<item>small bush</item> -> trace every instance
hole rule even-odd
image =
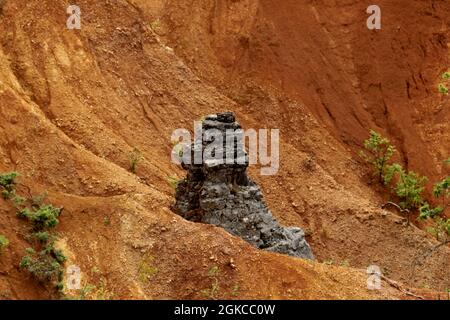
[[[32,275],[32,276],[40,282],[54,282],[55,286],[62,280],[63,271],[61,265],[56,259],[49,255],[47,255],[44,250],[34,255],[25,255],[22,259],[20,264],[20,268],[28,270]]]
[[[404,209],[417,209],[421,207],[424,202],[422,196],[422,194],[425,189],[425,185],[428,179],[420,176],[414,172],[407,172],[403,169],[401,165],[396,164],[387,167],[386,174],[384,177],[384,182],[386,185],[390,184],[393,180],[396,175],[397,177],[397,181],[395,186],[393,189],[396,195],[401,199],[400,206]]]
[[[54,242],[57,237],[51,234],[48,230],[54,228],[59,223],[58,219],[62,210],[51,205],[42,205],[47,193],[37,196],[32,196],[29,188],[30,198],[28,199],[23,198],[16,194],[15,189],[15,180],[18,175],[15,171],[10,173],[0,174],[0,185],[2,192],[4,198],[12,201],[16,207],[18,217],[25,219],[33,226],[26,238],[29,242],[34,241],[35,246],[40,250],[28,248],[20,263],[20,269],[27,269],[38,282],[51,282],[59,290],[63,289],[62,279],[63,275],[63,269],[62,264],[67,260],[62,251],[54,247]],[[3,240],[0,236],[0,245]]]
[[[438,87],[439,93],[446,95],[448,95],[449,91],[450,90],[446,87],[447,86],[441,83]]]
[[[446,177],[446,178],[439,182],[435,184],[435,185],[433,189],[434,196],[438,198],[442,196],[442,197],[446,198],[450,197],[450,177]]]
[[[138,164],[144,159],[144,158],[140,150],[136,148],[134,148],[129,157],[130,163],[130,171],[135,174],[137,169]]]
[[[362,158],[373,166],[374,174],[379,180],[380,183],[382,183],[388,163],[391,158],[396,151],[395,147],[391,145],[389,140],[383,137],[375,131],[371,130],[370,132],[370,136],[364,143],[364,147],[366,150],[366,152],[362,151],[360,154]]]
[[[50,238],[50,234],[46,231],[40,231],[31,234],[31,238],[36,239],[39,243],[44,244],[48,242]]]
[[[442,216],[442,211],[434,209],[427,211],[425,207],[421,212],[419,219],[426,219],[431,218],[434,222],[433,226],[427,228],[428,232],[435,236],[437,240],[443,243],[448,243],[450,240],[450,218],[446,218]]]
[[[425,203],[420,209],[420,212],[419,219],[424,220],[428,218],[432,218],[433,219],[439,216],[443,213],[444,209],[441,207],[432,208],[429,203]]]
[[[11,173],[0,174],[0,185],[2,192],[2,197],[6,200],[10,199],[14,196],[15,192],[14,193],[16,181],[15,180],[18,176],[18,172],[9,172]]]
[[[450,79],[450,73],[448,70],[446,73],[445,71],[442,75],[443,82],[441,82],[438,86],[438,90],[441,94],[448,95],[449,91]]]
[[[9,245],[9,240],[4,235],[0,234],[0,255],[4,249],[5,248]]]
[[[61,212],[61,208],[56,208],[51,205],[45,205],[36,210],[26,208],[18,212],[19,217],[28,219],[33,225],[36,230],[41,230],[53,228],[59,223],[58,218]]]
[[[436,198],[441,199],[441,205],[433,209],[427,202],[420,209],[419,220],[433,219],[434,225],[427,230],[434,235],[437,239],[443,243],[446,243],[450,241],[450,219],[446,217],[446,212],[444,211],[448,208],[447,200],[450,196],[450,177],[446,177],[441,181],[436,183],[433,189],[433,193]],[[450,159],[445,161],[446,164],[450,164]]]
[[[63,271],[62,264],[67,260],[61,250],[55,249],[53,243],[44,247],[41,251],[37,252],[31,248],[26,248],[26,255],[22,259],[20,265],[19,264],[20,269],[26,269],[37,281],[44,283],[52,283],[57,289],[61,290]]]

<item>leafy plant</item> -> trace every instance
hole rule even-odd
[[[445,202],[445,198],[446,198],[450,197],[450,177],[446,177],[446,178],[439,182],[435,184],[435,185],[433,189],[434,196],[438,198],[442,196]]]
[[[366,152],[362,151],[360,153],[361,157],[367,162],[373,166],[374,176],[378,177],[380,183],[382,183],[388,163],[391,158],[396,151],[395,147],[391,145],[389,140],[383,137],[378,133],[371,129],[369,138],[364,142],[364,147],[366,150]]]
[[[25,269],[29,271],[35,279],[42,283],[47,282],[53,283],[55,287],[62,289],[60,286],[62,280],[63,274],[63,270],[61,263],[65,261],[65,259],[59,250],[54,249],[53,245],[46,247],[39,252],[35,252],[35,250],[31,248],[27,248],[27,253],[22,259],[20,265],[20,269]]]
[[[448,87],[450,84],[450,71],[447,71],[443,73],[441,77],[444,80],[438,86],[438,90],[441,94],[448,95],[449,91]]]
[[[32,224],[36,230],[41,230],[53,228],[58,224],[58,217],[60,216],[61,210],[60,208],[56,208],[51,205],[44,205],[36,210],[28,208],[25,208],[17,213],[19,217],[28,219]]]
[[[136,148],[134,148],[129,157],[130,163],[130,171],[135,174],[137,169],[138,164],[144,159],[144,158],[140,150]]]
[[[9,200],[10,199],[14,196],[15,192],[15,186],[16,182],[15,180],[18,176],[18,172],[10,172],[8,173],[0,174],[0,186],[2,190],[2,195],[5,200]]]
[[[54,243],[57,237],[51,234],[49,230],[55,228],[59,221],[58,219],[62,210],[51,205],[44,205],[43,202],[47,194],[45,193],[39,196],[32,196],[29,189],[30,198],[26,199],[16,194],[15,187],[16,183],[15,180],[19,175],[15,172],[0,174],[0,185],[2,190],[3,197],[12,201],[18,211],[17,213],[18,217],[25,219],[33,226],[26,238],[29,242],[34,241],[36,249],[32,248],[28,248],[20,263],[20,269],[28,270],[32,276],[40,282],[51,282],[59,290],[63,289],[62,279],[64,271],[62,265],[67,259],[62,250],[56,249]]]
[[[443,243],[446,243],[450,241],[450,219],[446,217],[445,211],[448,206],[446,199],[450,197],[450,177],[446,177],[441,181],[436,183],[433,189],[433,193],[436,198],[440,198],[442,203],[440,206],[433,208],[427,203],[426,203],[421,207],[420,212],[419,219],[424,220],[428,219],[432,219],[434,223],[432,227],[428,228],[428,231],[436,237],[437,239]],[[450,158],[444,162],[450,165]]]
[[[441,215],[443,212],[444,211],[442,207],[440,207],[432,208],[429,203],[424,203],[424,205],[420,208],[420,212],[419,219],[424,220],[428,218],[432,218],[433,219]]]
[[[431,231],[436,237],[437,240],[442,242],[443,243],[448,243],[450,238],[450,219],[439,216],[439,217],[435,218],[434,220],[435,224]]]
[[[39,243],[44,244],[48,242],[50,238],[50,234],[46,231],[37,231],[39,232],[32,233],[31,236],[32,239],[36,239]]]
[[[9,245],[9,239],[5,236],[1,234],[0,235],[0,255],[4,249],[5,248]]]
[[[422,196],[422,194],[425,189],[425,185],[428,179],[427,177],[421,177],[416,173],[411,171],[407,173],[400,164],[394,164],[387,167],[385,176],[384,177],[384,182],[386,185],[390,184],[393,180],[396,175],[398,177],[395,187],[393,189],[398,197],[401,199],[400,206],[404,209],[417,209],[421,207],[424,202]]]
[[[449,91],[449,90],[446,85],[445,85],[441,83],[438,87],[439,93],[446,95],[448,95]]]
[[[426,219],[433,219],[433,225],[426,230],[430,233],[436,237],[436,239],[442,243],[448,243],[450,240],[450,219],[442,216],[442,212],[443,214],[442,208],[438,208],[432,209],[426,206],[421,209],[421,213],[419,219],[425,220]]]

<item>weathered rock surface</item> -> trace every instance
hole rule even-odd
[[[236,160],[240,157],[244,157],[244,161],[228,164],[221,160],[204,158],[201,164],[182,163],[183,168],[187,170],[187,177],[178,184],[176,192],[176,200],[175,209],[178,214],[189,220],[215,225],[223,228],[232,234],[241,238],[258,248],[302,258],[313,259],[313,255],[309,246],[305,239],[303,230],[295,227],[282,227],[274,218],[264,202],[262,193],[259,188],[247,175],[248,159],[244,151],[236,141],[232,147],[226,145],[225,132],[229,129],[237,130],[241,128],[233,113],[221,113],[207,116],[203,122],[202,129],[202,136],[206,137],[205,132],[209,129],[219,130],[223,135],[223,160],[230,151]],[[197,144],[197,150],[204,149],[214,140],[206,138],[202,143]],[[192,160],[195,147],[195,142],[191,148]]]

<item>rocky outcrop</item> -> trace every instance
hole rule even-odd
[[[216,225],[241,238],[258,248],[302,258],[313,259],[313,255],[309,246],[305,239],[303,230],[295,227],[282,227],[274,218],[264,202],[260,189],[247,175],[248,157],[241,145],[235,141],[231,146],[226,144],[225,133],[228,129],[237,130],[241,128],[233,113],[221,113],[207,116],[202,125],[202,141],[191,145],[191,159],[194,159],[194,153],[196,149],[202,151],[215,140],[206,135],[207,130],[214,130],[223,134],[223,142],[222,147],[217,147],[214,153],[222,152],[222,156],[213,158],[204,157],[202,162],[197,164],[182,162],[182,166],[187,172],[187,177],[177,184],[175,211],[188,220]],[[235,161],[231,163],[225,163],[227,153],[232,156]]]

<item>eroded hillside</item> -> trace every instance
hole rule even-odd
[[[438,243],[418,226],[404,227],[398,214],[380,209],[383,198],[365,180],[366,172],[354,152],[372,126],[392,136],[409,167],[435,178],[443,173],[438,161],[448,155],[449,100],[442,101],[434,89],[440,72],[448,66],[448,4],[440,3],[428,9],[422,1],[407,2],[418,9],[403,13],[393,4],[393,13],[387,14],[385,33],[363,36],[365,14],[362,2],[349,3],[340,9],[317,2],[284,1],[275,5],[267,1],[77,1],[82,11],[82,30],[67,30],[67,1],[15,1],[6,1],[0,19],[0,171],[19,171],[21,184],[29,186],[34,194],[49,191],[48,201],[64,208],[57,230],[69,260],[65,263],[80,266],[84,283],[97,286],[93,298],[204,298],[212,284],[210,269],[219,270],[220,297],[243,298],[402,298],[405,293],[384,282],[381,291],[367,291],[366,267],[379,264],[385,275],[410,287],[428,286],[438,291],[450,287],[450,248],[441,247],[429,257],[425,254]],[[308,230],[308,240],[318,261],[310,262],[258,250],[216,227],[188,222],[170,211],[175,198],[168,179],[184,172],[171,162],[171,133],[178,128],[192,129],[194,121],[207,114],[228,110],[235,112],[244,128],[277,128],[281,129],[280,172],[274,176],[260,176],[256,167],[249,171],[261,187],[269,207],[280,222]],[[11,242],[0,258],[0,298],[45,298],[52,295],[17,267],[28,243],[25,238],[27,227],[8,202],[0,200],[0,230]],[[129,171],[130,156],[137,147],[143,156],[135,175]],[[425,30],[408,31],[407,22],[412,19]],[[405,18],[395,21],[394,14]]]

